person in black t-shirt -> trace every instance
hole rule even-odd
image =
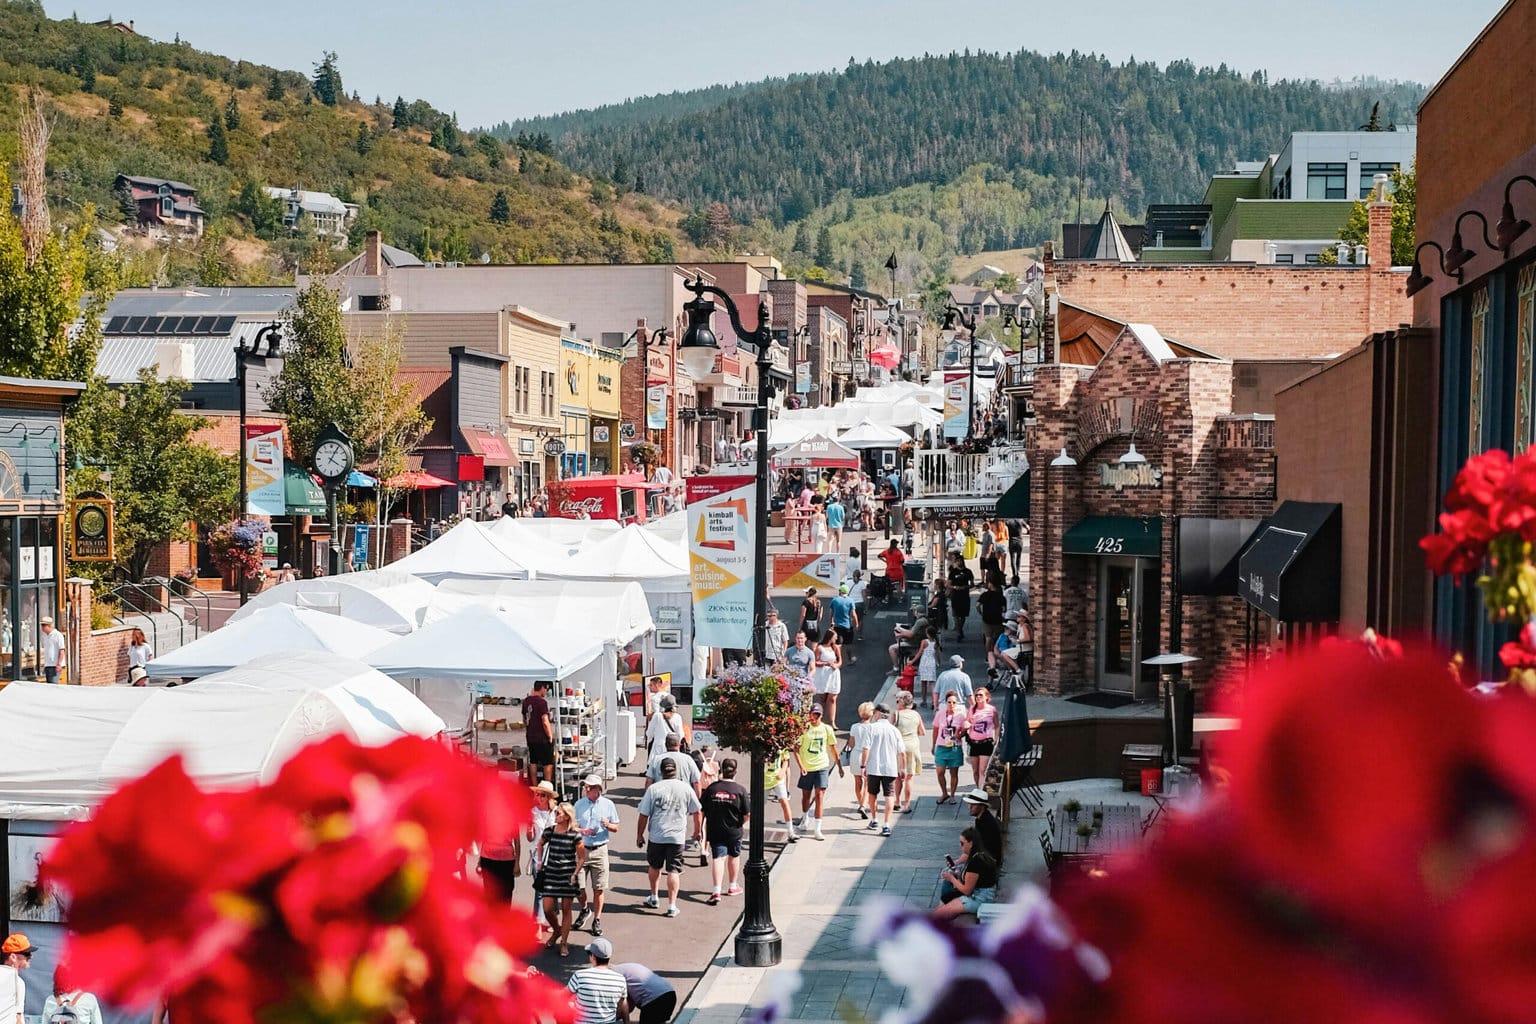
[[[523,699],[521,710],[524,723],[529,765],[528,776],[529,785],[534,785],[541,780],[552,780],[555,761],[553,729],[549,704],[545,696],[550,684],[546,679],[534,683],[531,695]]]
[[[1007,602],[997,579],[987,579],[986,588],[979,597],[977,603],[983,627],[985,649],[991,651],[997,639],[1003,631]]]
[[[953,554],[947,576],[951,610],[957,640],[963,640],[965,620],[969,615],[971,607],[971,590],[975,585],[975,577],[960,554]]]
[[[722,895],[722,882],[728,879],[727,897],[742,893],[740,882],[740,858],[743,828],[749,817],[750,805],[746,789],[734,780],[737,773],[737,761],[733,758],[723,758],[720,763],[720,780],[706,788],[701,799],[705,824],[705,844],[710,853],[713,891],[707,901],[710,906],[718,904]]]

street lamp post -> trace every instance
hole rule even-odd
[[[728,293],[699,279],[685,286],[696,296],[684,306],[689,321],[679,346],[679,358],[695,378],[707,373],[719,348],[710,324],[716,304],[705,295],[715,296],[722,302],[739,341],[757,347],[758,393],[754,419],[756,454],[752,651],[757,665],[765,664],[764,643],[767,611],[769,483],[768,466],[768,414],[772,391],[770,375],[772,336],[766,302],[760,302],[757,329],[749,331],[743,326],[736,307]],[[765,855],[764,802],[765,753],[754,749],[751,754],[749,859],[745,867],[745,903],[743,921],[735,942],[735,960],[739,966],[771,967],[780,962],[782,941],[771,917],[769,869]]]
[[[957,322],[968,333],[969,347],[968,417],[966,441],[974,441],[976,384],[975,365],[976,343],[976,319],[974,315],[968,319],[958,307],[951,303],[946,307],[944,325],[944,331],[952,332]]]
[[[266,358],[278,355],[282,341],[281,326],[277,323],[271,323],[257,331],[248,348],[243,337],[235,348],[237,366],[236,383],[238,394],[239,426],[239,494],[236,520],[242,520],[247,514],[249,501],[247,443],[247,371],[248,359],[259,359],[264,365]],[[243,606],[249,600],[249,577],[244,571],[239,574],[239,603]],[[264,342],[266,351],[261,353]]]

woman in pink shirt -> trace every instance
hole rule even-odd
[[[932,751],[942,797],[936,803],[943,804],[957,797],[958,783],[958,771],[964,759],[961,741],[966,734],[968,723],[967,712],[956,691],[950,691],[935,715],[932,725]]]
[[[973,785],[977,788],[984,788],[988,763],[995,750],[996,728],[996,707],[990,703],[990,693],[986,687],[978,687],[973,695],[967,726],[967,744],[973,776]]]

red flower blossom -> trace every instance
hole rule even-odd
[[[204,793],[188,778],[179,759],[172,759],[107,799],[94,820],[69,829],[44,867],[72,896],[70,960],[75,982],[130,1006],[142,1007],[168,996],[188,1019],[240,1024],[272,1017],[299,1022],[425,1020],[505,1022],[572,1019],[568,995],[518,962],[533,947],[533,921],[523,912],[489,906],[462,871],[463,854],[479,834],[506,834],[527,821],[527,793],[435,742],[406,738],[382,748],[361,748],[339,737],[299,751],[271,785],[235,793]]]
[[[1458,688],[1439,657],[1411,650],[1401,661],[1383,661],[1349,644],[1290,662],[1248,684],[1242,730],[1229,743],[1230,790],[1193,820],[1177,820],[1147,853],[1070,892],[1072,917],[1086,939],[1110,957],[1110,979],[1091,999],[1053,1007],[1052,1024],[1173,1020],[1204,1024],[1330,1020],[1384,1024],[1478,1024],[1527,1019],[1536,1000],[1536,971],[1530,964],[1536,929],[1526,898],[1536,865],[1536,703],[1519,691],[1484,699]]]

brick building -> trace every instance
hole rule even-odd
[[[1209,680],[1242,645],[1244,606],[1236,596],[1174,596],[1175,523],[1241,520],[1249,532],[1274,505],[1273,416],[1232,413],[1233,363],[1223,359],[1182,357],[1147,324],[1128,324],[1094,366],[1053,363],[1036,367],[1033,377],[1034,427],[1029,431],[1031,601],[1036,632],[1036,678],[1046,693],[1093,688],[1150,699],[1156,695],[1157,673],[1140,662],[1163,651],[1180,648],[1201,659],[1186,674],[1197,682]]]

